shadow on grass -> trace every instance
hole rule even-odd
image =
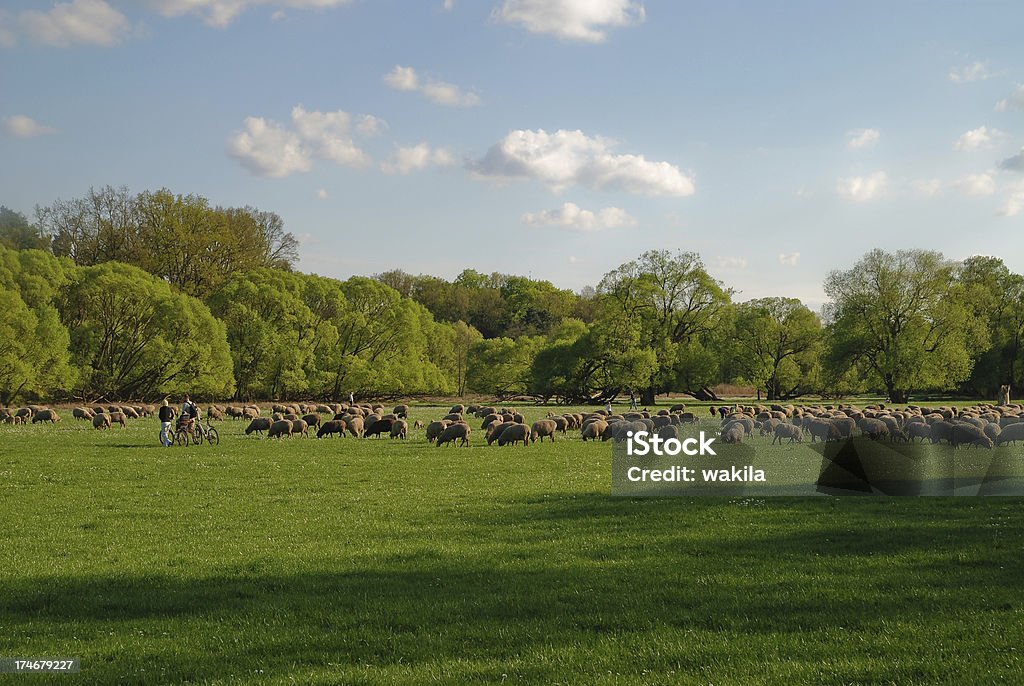
[[[778,634],[799,633],[828,655],[836,632],[890,631],[906,621],[941,632],[943,626],[970,630],[971,621],[1012,623],[1024,586],[1019,555],[1024,529],[1006,501],[989,504],[950,499],[794,500],[656,499],[631,500],[595,494],[578,494],[509,502],[462,518],[478,547],[428,547],[386,557],[363,569],[350,560],[327,569],[264,573],[243,568],[209,576],[125,575],[10,579],[0,595],[0,618],[6,626],[46,626],[58,635],[105,636],[109,631],[130,642],[136,630],[173,637],[140,645],[137,657],[92,662],[86,679],[115,680],[134,666],[163,674],[171,681],[226,679],[259,668],[268,677],[292,675],[297,665],[428,665],[443,660],[497,662],[601,644],[610,639],[660,633],[667,653],[684,651],[694,632],[746,637],[748,648],[769,651]],[[993,649],[1015,644],[1020,632],[990,637]],[[178,640],[194,645],[189,650],[174,645]],[[8,645],[17,652],[33,646]]]

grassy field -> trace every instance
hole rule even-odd
[[[97,432],[68,418],[57,426],[0,427],[0,657],[73,656],[82,658],[82,674],[52,678],[57,683],[217,683],[377,684],[472,683],[623,684],[1024,684],[1024,526],[1019,498],[611,498],[611,446],[571,440],[517,448],[474,447],[435,449],[413,431],[411,440],[297,439],[278,441],[243,436],[244,422],[223,422],[219,447],[159,448],[156,420],[130,420],[128,428]],[[0,683],[44,683],[45,678],[0,676]],[[414,408],[412,419],[438,418],[438,408]]]

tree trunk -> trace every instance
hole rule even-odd
[[[906,404],[909,400],[910,392],[906,389],[889,389],[889,395],[890,401],[895,404]]]
[[[653,387],[642,390],[639,400],[642,405],[650,406],[655,404],[656,391]]]

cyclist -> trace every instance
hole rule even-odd
[[[181,409],[181,416],[178,423],[178,428],[188,427],[194,424],[199,414],[199,409],[197,405],[191,401],[190,396],[186,394]]]
[[[166,397],[163,401],[158,414],[161,425],[161,432],[160,436],[162,444],[166,447],[170,447],[172,443],[170,433],[170,428],[174,415],[174,411]]]

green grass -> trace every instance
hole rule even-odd
[[[57,426],[0,427],[0,656],[78,656],[83,673],[51,679],[56,683],[230,683],[371,684],[476,683],[617,684],[1011,684],[1024,682],[1024,529],[1017,498],[611,498],[611,446],[571,440],[517,448],[474,447],[435,449],[417,431],[407,443],[381,439],[267,440],[242,435],[243,422],[223,422],[220,447],[159,448],[156,420],[130,420],[128,429],[97,432],[68,418]],[[0,683],[43,683],[46,678],[9,676]],[[416,408],[412,419],[438,417],[441,410]]]

